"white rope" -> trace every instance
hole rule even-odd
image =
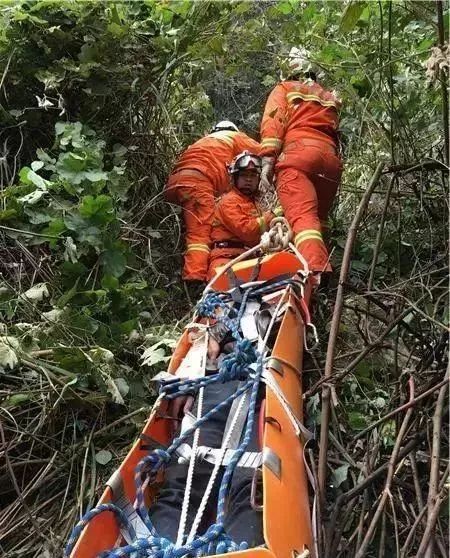
[[[176,546],[182,546],[186,527],[187,516],[189,508],[191,492],[192,492],[193,477],[200,432],[200,428],[197,428],[194,433],[192,449],[189,465],[183,502],[176,542]],[[202,414],[204,391],[204,386],[199,391],[199,395],[197,413],[197,421],[201,419]]]
[[[247,397],[247,393],[244,393],[240,401],[235,414],[230,425],[230,427],[226,437],[222,444],[221,450],[217,458],[212,472],[193,523],[191,530],[187,539],[187,543],[190,543],[194,538],[197,532],[213,487],[214,483],[216,479],[225,454],[240,413],[245,401]]]
[[[293,251],[302,264],[303,266],[303,270],[305,275],[309,275],[310,273],[309,265],[307,261],[297,248],[292,242],[291,243],[290,241],[289,246]]]

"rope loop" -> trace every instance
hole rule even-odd
[[[293,236],[292,230],[287,220],[283,217],[275,217],[270,224],[270,230],[264,233],[261,237],[261,241],[260,243],[262,251],[268,253],[276,252],[284,250],[288,248]]]
[[[225,309],[226,305],[220,297],[215,293],[209,293],[205,298],[199,301],[196,308],[196,312],[199,317],[217,318],[216,312],[216,308],[221,308]]]

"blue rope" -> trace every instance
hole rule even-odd
[[[135,532],[126,515],[121,508],[111,503],[104,504],[101,504],[84,514],[83,518],[76,524],[71,533],[67,542],[64,552],[64,557],[69,557],[81,533],[88,523],[95,517],[106,511],[114,513],[117,517],[121,525],[126,528],[131,538],[135,538],[136,536]]]
[[[215,382],[225,382],[235,380],[246,380],[245,384],[199,419],[193,426],[173,441],[167,450],[155,449],[138,463],[135,471],[136,499],[138,512],[151,534],[147,539],[135,539],[135,534],[123,511],[113,504],[103,504],[89,511],[73,529],[65,550],[65,556],[69,556],[73,549],[78,538],[90,519],[105,511],[111,511],[117,515],[120,522],[131,534],[132,543],[114,550],[102,552],[98,558],[124,558],[133,555],[137,558],[150,556],[154,558],[180,558],[188,554],[198,556],[203,556],[247,549],[249,544],[244,541],[239,544],[233,541],[224,531],[225,501],[233,473],[250,440],[253,428],[258,390],[262,371],[263,360],[262,355],[258,355],[250,341],[241,337],[239,327],[251,289],[244,293],[236,318],[230,318],[230,309],[221,297],[214,293],[209,293],[197,306],[198,316],[213,318],[227,326],[237,342],[235,352],[225,357],[217,374],[211,377],[192,380],[170,381],[163,385],[161,391],[169,399],[193,389],[198,389]],[[178,547],[166,538],[158,536],[156,530],[151,522],[145,503],[144,490],[144,473],[148,473],[152,481],[158,471],[168,464],[176,449],[200,427],[216,414],[251,388],[249,410],[243,440],[227,467],[220,486],[217,510],[217,522],[209,527],[207,531],[190,542]],[[252,374],[251,364],[257,363],[256,372]],[[223,314],[216,314],[217,308],[223,309]]]

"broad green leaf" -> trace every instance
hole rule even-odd
[[[351,411],[348,416],[349,420],[349,424],[353,428],[351,429],[360,430],[364,429],[367,425],[367,420],[366,415],[356,411]]]
[[[30,223],[38,225],[52,221],[53,216],[45,211],[41,211],[35,208],[26,208],[25,211],[29,219]]]
[[[126,266],[127,261],[125,255],[121,252],[115,249],[110,249],[103,252],[100,257],[100,262],[104,269],[105,275],[111,275],[114,277],[120,277],[125,272]]]
[[[46,190],[48,182],[40,176],[33,170],[29,170],[27,177],[32,183],[40,189],[45,190]]]
[[[22,197],[18,198],[17,197],[17,201],[25,205],[34,205],[44,197],[48,192],[45,190],[38,189]]]
[[[16,352],[20,347],[19,342],[15,337],[9,336],[0,336],[0,368],[8,368],[13,369],[17,365],[19,361]]]
[[[42,161],[34,161],[31,163],[31,167],[33,171],[37,171],[43,167],[44,166],[44,162]]]
[[[338,488],[347,478],[348,474],[349,464],[344,464],[333,471],[332,476],[332,485],[334,488]]]
[[[50,157],[43,149],[39,148],[36,150],[36,154],[39,160],[45,162],[43,163],[53,164],[57,161],[56,160]],[[32,169],[35,170],[37,169]]]
[[[85,178],[92,182],[96,182],[109,179],[108,178],[108,174],[107,173],[103,171],[97,170],[96,171],[92,170],[93,171],[86,171],[84,174]]]
[[[116,276],[110,275],[106,275],[102,278],[101,283],[102,287],[107,290],[115,290],[119,288],[119,281]]]
[[[111,221],[114,217],[113,201],[111,197],[103,194],[102,195],[94,196],[90,195],[83,198],[80,206],[79,211],[82,216],[91,220],[96,224],[105,224]]]
[[[122,397],[126,397],[128,394],[130,390],[130,386],[129,385],[125,379],[120,377],[121,378],[115,378],[113,379],[116,386],[122,396]]]
[[[340,24],[340,31],[344,33],[348,33],[352,31],[357,23],[364,10],[366,6],[367,2],[362,0],[351,0],[347,5],[342,16]]]
[[[55,308],[53,308],[53,309],[47,312],[43,312],[42,315],[45,319],[51,322],[58,322],[62,315],[63,315],[64,311],[63,309]]]
[[[148,347],[144,352],[141,358],[143,365],[152,366],[158,363],[167,361],[168,357],[167,357],[164,349],[160,347],[160,348],[155,349],[152,347]]]
[[[105,465],[109,463],[113,457],[112,453],[110,451],[106,450],[99,450],[95,455],[95,461],[101,465]]]
[[[276,9],[281,13],[285,15],[287,15],[291,13],[293,9],[293,8],[290,2],[286,1],[282,1],[284,2],[280,2],[276,5]]]
[[[23,293],[21,296],[25,299],[37,302],[41,301],[45,298],[50,296],[50,294],[46,283],[38,283]]]
[[[59,237],[66,229],[65,223],[62,218],[55,218],[57,219],[52,219],[49,223],[47,227],[45,227],[41,232],[45,235],[49,235],[50,243],[52,247],[56,246],[57,240],[53,237]]]
[[[28,167],[24,167],[20,170],[19,175],[19,176],[21,183],[28,185],[31,185],[32,183],[28,176],[28,173],[32,170]]]

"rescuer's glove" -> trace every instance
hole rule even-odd
[[[261,172],[259,188],[261,193],[262,194],[273,191],[272,178],[273,180],[275,158],[271,157],[262,157],[262,168]]]

